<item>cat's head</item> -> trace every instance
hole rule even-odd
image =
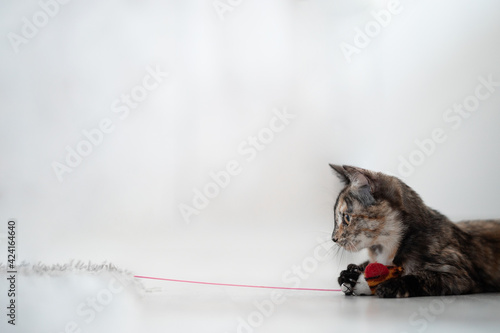
[[[400,217],[402,202],[402,194],[401,187],[403,183],[397,178],[380,173],[350,166],[330,165],[337,175],[345,185],[344,189],[340,192],[334,207],[334,217],[335,223],[332,240],[349,251],[358,251],[365,248],[397,248],[402,230]]]

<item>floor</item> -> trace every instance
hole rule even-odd
[[[0,324],[1,332],[199,332],[245,333],[256,332],[336,332],[344,330],[359,332],[371,331],[377,326],[389,332],[497,332],[500,325],[499,311],[500,305],[500,294],[485,294],[445,297],[428,297],[405,299],[380,299],[373,297],[346,297],[341,292],[289,291],[198,285],[156,281],[139,281],[124,273],[99,273],[64,272],[57,274],[22,274],[18,275],[17,322],[16,328],[6,324],[5,314]],[[3,277],[0,283],[3,304],[7,285]]]

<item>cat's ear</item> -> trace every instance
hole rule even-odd
[[[340,179],[343,182],[347,185],[351,184],[356,187],[360,187],[368,185],[371,185],[367,177],[368,170],[366,170],[359,168],[345,165],[341,166],[339,165],[329,164],[332,169],[336,171],[336,174]]]
[[[343,166],[331,164],[329,164],[331,168],[335,171],[338,178],[346,185],[350,184],[351,181],[347,175],[347,171],[343,168]]]
[[[355,167],[344,165],[343,168],[346,172],[347,176],[352,184],[352,185],[356,187],[371,186],[369,178],[370,177],[369,173],[371,173],[367,170]]]
[[[351,185],[359,200],[366,206],[372,205],[375,201],[373,195],[375,188],[375,180],[376,174],[368,170],[360,168],[349,166],[344,165],[342,170],[345,170],[346,177],[350,180]]]

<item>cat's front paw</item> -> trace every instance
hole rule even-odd
[[[412,276],[404,276],[404,277],[388,280],[378,285],[375,292],[376,295],[381,298],[399,298],[417,296],[422,295],[419,291],[418,284],[417,280]]]
[[[361,275],[362,271],[361,267],[357,265],[353,264],[349,264],[346,270],[343,270],[340,274],[339,279],[338,277],[338,282],[341,287],[342,292],[344,292],[348,296],[355,295],[354,290],[359,277]]]

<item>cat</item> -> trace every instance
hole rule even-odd
[[[345,185],[334,204],[335,224],[331,240],[349,252],[356,252],[367,247],[370,260],[360,265],[350,264],[347,269],[341,272],[338,281],[346,295],[372,295],[362,273],[369,262],[377,262],[386,265],[394,265],[403,267],[403,276],[378,284],[374,294],[383,298],[449,295],[500,291],[500,220],[467,221],[454,223],[437,211],[426,206],[418,194],[398,178],[381,173],[350,166],[330,165]]]

